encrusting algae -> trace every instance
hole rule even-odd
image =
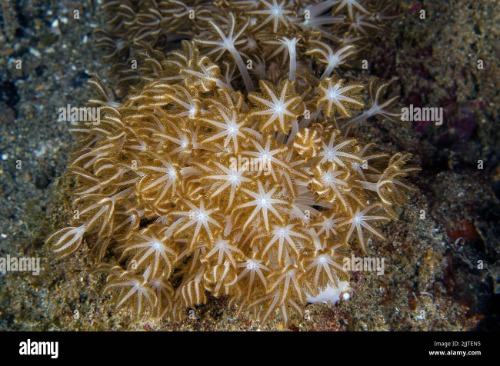
[[[353,137],[350,127],[371,117],[399,119],[389,108],[395,98],[383,100],[384,82],[370,81],[371,105],[365,106],[363,91],[367,85],[358,81],[349,82],[340,76],[346,66],[353,63],[358,51],[368,43],[368,35],[381,27],[391,3],[376,1],[185,1],[108,1],[102,6],[110,15],[108,30],[101,30],[99,43],[108,50],[107,59],[114,60],[122,101],[114,101],[97,75],[91,81],[99,93],[88,105],[100,109],[100,121],[76,123],[72,128],[77,143],[66,174],[72,187],[74,216],[71,225],[58,231],[46,240],[60,258],[73,253],[85,242],[98,270],[108,274],[106,289],[115,293],[117,306],[129,304],[140,314],[148,308],[155,316],[175,320],[183,319],[188,309],[207,302],[207,296],[226,296],[242,310],[251,310],[263,321],[278,311],[285,322],[293,311],[301,315],[307,296],[316,296],[324,289],[349,279],[342,262],[356,244],[365,252],[368,238],[383,238],[378,227],[398,217],[395,208],[403,203],[408,186],[404,178],[419,169],[405,165],[412,156],[399,152],[392,157]],[[137,61],[138,69],[130,68],[130,60]],[[170,51],[181,38],[181,48]]]

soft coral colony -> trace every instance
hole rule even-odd
[[[99,44],[107,50],[107,58],[113,61],[123,99],[114,102],[97,76],[91,81],[100,93],[90,104],[101,109],[101,123],[81,123],[73,129],[78,143],[68,169],[74,211],[73,224],[53,234],[47,241],[61,258],[75,251],[85,242],[98,269],[107,272],[107,289],[115,294],[118,307],[129,303],[139,313],[148,310],[157,316],[180,320],[188,309],[207,302],[207,296],[227,296],[239,310],[251,310],[263,321],[278,311],[286,322],[292,312],[301,313],[308,296],[315,297],[328,286],[335,287],[350,276],[343,269],[343,259],[353,245],[364,251],[370,238],[383,238],[379,226],[397,217],[395,208],[403,202],[408,185],[403,178],[417,169],[406,165],[411,155],[398,153],[391,157],[347,134],[347,127],[373,117],[398,119],[389,109],[394,99],[383,99],[384,83],[370,83],[370,104],[365,107],[363,82],[349,82],[339,76],[355,59],[357,50],[369,44],[368,35],[381,28],[391,4],[378,1],[349,0],[317,1],[110,1],[103,5],[109,16],[107,29],[100,31]],[[130,67],[130,61],[137,61],[137,69]]]

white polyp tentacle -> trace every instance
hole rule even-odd
[[[229,51],[234,59],[239,70],[241,74],[246,88],[248,92],[252,92],[254,89],[253,83],[250,76],[248,72],[248,70],[241,56],[234,46],[229,47]]]

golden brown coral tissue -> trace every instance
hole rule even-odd
[[[399,153],[392,157],[375,151],[372,144],[364,144],[336,127],[339,121],[349,122],[354,110],[364,108],[363,84],[339,78],[343,65],[353,62],[357,49],[366,39],[366,34],[381,27],[380,1],[238,1],[185,1],[109,1],[102,7],[114,17],[100,35],[100,44],[109,50],[108,59],[140,54],[138,70],[122,69],[120,82],[128,89],[120,103],[110,99],[100,78],[91,79],[100,94],[89,104],[102,109],[99,123],[81,123],[72,129],[78,142],[67,172],[73,183],[74,222],[47,239],[60,258],[74,252],[85,242],[99,269],[108,273],[107,288],[115,293],[118,307],[129,303],[140,313],[146,310],[159,317],[182,318],[187,309],[206,302],[208,296],[227,296],[241,309],[252,309],[262,321],[278,311],[286,322],[292,312],[301,313],[308,296],[315,296],[327,287],[349,279],[342,263],[354,242],[363,251],[369,238],[382,237],[379,226],[396,217],[394,206],[403,202],[405,190],[410,188],[403,178],[416,169],[404,165],[411,156]],[[171,52],[166,45],[181,37],[195,37]],[[389,115],[388,111],[380,108],[378,115]]]

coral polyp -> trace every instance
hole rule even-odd
[[[99,93],[89,104],[102,110],[100,123],[81,123],[73,128],[78,143],[66,175],[71,184],[75,213],[71,226],[58,231],[47,240],[60,258],[75,252],[85,243],[100,270],[108,274],[106,289],[115,294],[117,306],[129,304],[140,314],[147,308],[154,316],[183,319],[187,309],[206,303],[209,296],[226,296],[241,310],[251,310],[264,321],[278,311],[286,322],[292,313],[300,314],[309,297],[350,278],[343,266],[343,258],[355,247],[366,251],[368,238],[383,238],[380,227],[396,217],[396,207],[404,202],[405,192],[412,188],[403,180],[417,168],[405,166],[411,155],[399,153],[391,157],[341,130],[337,122],[349,123],[352,114],[365,106],[361,93],[366,85],[359,81],[349,82],[335,75],[354,54],[355,43],[339,47],[342,37],[365,37],[348,24],[358,15],[377,19],[373,1],[278,2],[261,1],[256,2],[236,1],[230,6],[224,2],[136,1],[105,4],[107,10],[118,8],[110,29],[101,33],[100,45],[116,44],[112,35],[122,29],[131,42],[131,53],[141,54],[140,68],[128,74],[123,68],[119,74],[124,97],[120,102],[112,101],[98,76],[91,79]],[[194,41],[183,40],[180,49],[167,51],[159,36],[166,33],[190,35],[186,24],[192,11],[197,15]],[[311,17],[307,23],[297,22],[306,9]],[[123,50],[118,47],[108,58],[119,57]],[[384,104],[377,93],[375,102]],[[348,12],[343,21],[337,15]]]

